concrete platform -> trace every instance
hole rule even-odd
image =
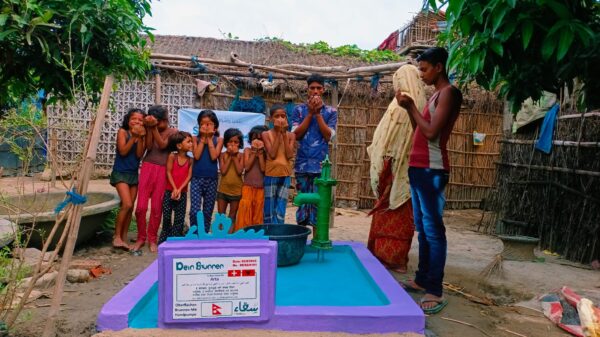
[[[425,316],[418,306],[363,244],[352,242],[335,242],[333,251],[325,253],[328,264],[313,263],[317,253],[309,248],[300,264],[294,267],[282,267],[277,270],[275,313],[267,322],[238,322],[234,324],[226,322],[208,322],[201,325],[201,329],[212,328],[239,329],[244,328],[297,331],[336,331],[354,333],[376,333],[407,332],[424,333]],[[99,330],[120,330],[128,328],[158,328],[158,293],[157,289],[158,263],[155,261],[135,279],[104,305],[98,317],[97,326]],[[346,256],[340,261],[335,255],[340,254]]]

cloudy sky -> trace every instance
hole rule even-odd
[[[230,33],[242,40],[253,40],[264,37],[276,37],[296,43],[310,43],[322,40],[333,46],[355,44],[363,49],[374,49],[393,31],[403,26],[421,9],[422,0],[217,0],[210,1],[201,0],[153,0],[152,5],[153,16],[145,20],[146,25],[155,28],[155,34],[166,35],[182,35],[221,38]]]

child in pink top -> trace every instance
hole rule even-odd
[[[144,121],[147,130],[145,138],[146,146],[146,154],[143,160],[140,171],[139,178],[138,200],[135,212],[137,223],[138,234],[136,242],[132,250],[135,255],[141,254],[140,248],[147,242],[151,252],[157,252],[157,238],[162,216],[162,202],[166,184],[166,162],[170,151],[167,150],[168,140],[171,135],[177,132],[177,129],[169,127],[168,116],[168,110],[163,106],[159,105],[155,105],[150,107]],[[150,218],[147,223],[148,206],[150,202]]]
[[[169,149],[177,151],[169,154],[167,161],[166,176],[167,184],[163,199],[162,211],[163,215],[162,229],[158,243],[164,242],[168,237],[179,236],[183,236],[184,225],[186,209],[187,191],[187,187],[192,175],[192,158],[188,157],[187,153],[192,150],[192,137],[188,132],[179,131],[169,137]],[[172,212],[174,212],[174,220],[172,224]]]

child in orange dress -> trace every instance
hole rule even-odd
[[[252,144],[251,149],[244,149],[244,166],[245,170],[242,191],[242,195],[234,228],[234,232],[245,227],[263,223],[264,191],[264,176],[266,161],[264,146],[262,139],[262,132],[269,130],[264,126],[255,126],[250,131],[248,137]]]

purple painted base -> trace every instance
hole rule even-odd
[[[364,267],[390,302],[389,305],[375,306],[276,306],[274,314],[270,320],[263,322],[212,322],[192,323],[181,328],[197,329],[216,328],[236,329],[245,328],[299,331],[338,331],[356,333],[424,332],[425,324],[425,317],[422,311],[412,299],[399,285],[382,265],[366,248],[363,244],[351,242],[336,242],[335,245],[345,245],[350,246]],[[97,321],[97,330],[120,330],[128,328],[128,314],[138,302],[149,290],[158,279],[158,262],[155,261],[135,279],[103,306]]]

